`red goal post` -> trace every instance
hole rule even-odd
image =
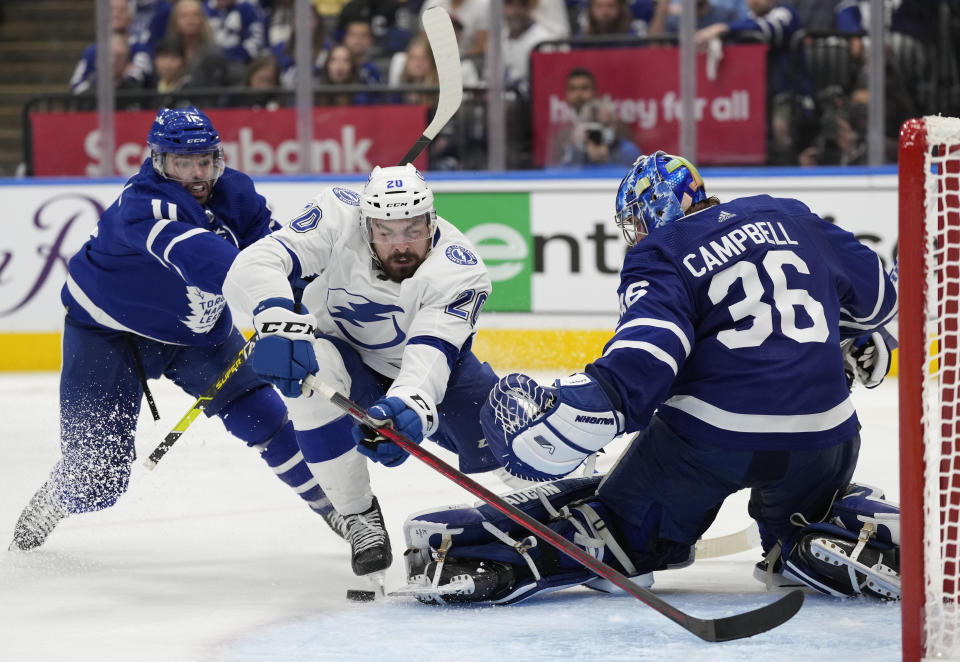
[[[960,118],[927,117],[907,121],[901,129],[898,167],[899,195],[899,335],[901,555],[903,659],[908,661],[937,657],[960,660],[960,392],[960,345]]]

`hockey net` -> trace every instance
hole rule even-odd
[[[901,551],[903,642],[904,661],[937,658],[960,659],[960,392],[960,226],[960,118],[927,117],[906,122],[901,130],[899,162],[899,228],[900,436],[902,535]]]

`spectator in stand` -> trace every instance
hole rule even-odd
[[[681,3],[667,0],[658,0],[656,8],[649,29],[649,36],[676,36],[679,32],[679,25],[681,10]],[[719,23],[729,24],[739,19],[740,13],[736,8],[721,4],[716,0],[696,0],[696,29],[701,29]]]
[[[320,78],[321,88],[325,86],[362,85],[349,50],[344,45],[335,45],[330,49],[321,71]],[[322,93],[317,96],[317,105],[338,106],[364,105],[372,102],[371,96],[362,93],[337,92],[339,93]]]
[[[640,154],[640,149],[635,143],[618,135],[618,124],[612,107],[607,103],[599,99],[593,99],[585,104],[580,110],[578,120],[574,125],[569,141],[561,147],[560,167],[629,166]]]
[[[395,54],[394,59],[403,59],[403,65],[396,80],[390,80],[390,85],[410,85],[437,86],[439,81],[436,66],[429,43],[425,35],[421,33],[411,39],[404,54]],[[403,103],[412,104],[422,104],[432,109],[436,106],[438,97],[436,93],[424,92],[405,92],[402,98]]]
[[[841,0],[792,0],[792,4],[797,11],[806,32],[813,33],[833,32],[837,30],[835,17],[836,9]]]
[[[161,93],[172,93],[178,91],[190,81],[187,73],[186,60],[183,48],[178,40],[174,38],[166,38],[157,43],[154,53],[154,63],[156,75],[156,90]]]
[[[209,21],[214,34],[214,40],[232,62],[244,65],[266,49],[266,35],[263,15],[255,1],[247,0],[208,0],[207,11]]]
[[[280,86],[280,66],[272,53],[264,53],[253,58],[247,66],[245,78],[245,88],[250,89],[263,90],[262,95],[246,96],[244,105],[256,109],[274,110],[280,107],[282,102],[282,96],[278,95],[277,91]]]
[[[370,56],[374,58],[385,57],[404,50],[413,34],[418,31],[418,17],[423,0],[408,0],[402,3],[395,0],[350,0],[341,11],[337,22],[336,37],[342,41],[347,25],[356,20],[366,21],[373,31],[373,51]]]
[[[128,0],[111,0],[111,30],[114,36],[119,35],[125,46],[121,47],[114,37],[112,47],[113,59],[115,68],[114,77],[117,89],[131,89],[145,87],[147,81],[152,72],[152,60],[149,52],[140,42],[136,35],[130,32],[131,14]],[[71,92],[78,94],[91,90],[96,77],[96,44],[90,44],[84,51],[72,74],[70,81]],[[116,68],[121,62],[123,66],[118,72]]]
[[[529,65],[530,55],[535,46],[541,42],[550,40],[554,37],[549,31],[534,20],[532,10],[536,0],[503,0],[503,14],[504,30],[502,40],[503,61],[506,87],[519,91],[522,96],[527,97],[529,88]]]
[[[381,80],[380,70],[371,58],[373,50],[373,31],[369,22],[363,19],[353,19],[346,22],[343,27],[342,43],[349,51],[360,82],[366,84],[379,84]]]
[[[577,36],[588,37],[619,35],[646,36],[649,24],[654,15],[654,0],[588,0],[585,8],[580,11],[577,20]]]
[[[565,107],[562,111],[564,118],[554,121],[554,111],[550,113],[551,119],[548,125],[548,131],[551,136],[548,140],[549,150],[546,156],[545,165],[549,167],[563,165],[568,146],[574,142],[573,134],[578,123],[581,110],[587,103],[597,98],[597,87],[594,74],[586,68],[576,67],[568,73],[565,86]]]
[[[809,145],[817,122],[814,114],[813,85],[800,43],[803,34],[802,25],[795,9],[776,0],[746,0],[754,17],[729,23],[717,23],[698,30],[695,38],[699,47],[706,47],[711,40],[728,36],[744,35],[768,44],[767,68],[769,108],[768,113],[768,165],[785,165],[796,164],[798,154]]]
[[[232,77],[228,59],[223,52],[216,44],[203,4],[198,0],[177,0],[171,11],[166,36],[178,40],[185,55],[190,87],[200,88],[224,86],[240,80]]]
[[[532,12],[533,19],[545,28],[552,34],[554,39],[568,39],[571,35],[570,17],[565,0],[540,0],[535,5]]]
[[[938,113],[936,88],[940,77],[944,80],[957,80],[957,63],[951,58],[944,58],[938,63],[937,45],[941,3],[930,0],[884,0],[885,49],[887,62],[893,64],[907,85],[907,90],[916,103],[920,114]],[[869,15],[870,3],[856,0],[845,0],[836,7],[836,26],[838,31],[853,35],[868,32],[870,24]],[[850,36],[851,55],[866,61],[863,43],[859,36]],[[908,117],[899,117],[897,126]],[[938,68],[945,68],[945,72],[938,72]]]
[[[427,0],[423,3],[421,12],[436,6],[444,8],[450,16],[462,25],[462,33],[458,39],[461,56],[467,57],[484,56],[486,52],[486,46],[489,28],[490,4],[489,0]]]
[[[298,31],[295,23],[291,23],[287,40],[276,43],[271,47],[271,52],[276,59],[280,68],[280,81],[282,86],[292,90],[295,86],[296,68],[295,58],[296,42]],[[324,22],[312,4],[309,12],[312,32],[313,78],[317,78],[327,55]]]

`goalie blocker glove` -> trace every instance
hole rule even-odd
[[[275,385],[284,396],[293,398],[302,395],[302,379],[318,370],[318,366],[313,345],[317,323],[314,315],[294,313],[294,301],[284,298],[271,298],[260,303],[254,311],[254,326],[258,336],[249,364],[259,376]]]
[[[891,349],[896,348],[896,342],[892,335],[883,328],[866,336],[859,337],[844,348],[844,362],[848,385],[850,388],[856,380],[868,388],[874,388],[881,383],[889,371],[891,363]]]
[[[513,373],[501,379],[493,389],[481,410],[481,423],[487,442],[500,463],[513,475],[530,480],[545,481],[566,475],[577,468],[586,458],[600,449],[624,431],[624,416],[616,410],[599,384],[582,372],[556,380],[553,387],[545,387],[526,375]]]

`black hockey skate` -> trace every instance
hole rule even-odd
[[[385,571],[392,564],[392,555],[389,538],[383,522],[383,518],[376,497],[374,497],[370,508],[362,513],[342,516],[346,526],[346,536],[351,545],[352,560],[351,560],[353,572],[359,576]]]
[[[801,538],[794,551],[800,562],[816,574],[822,583],[837,593],[850,596],[863,594],[886,600],[900,600],[899,548],[884,550],[852,540],[816,533],[811,533]]]
[[[518,582],[514,567],[507,563],[485,559],[457,559],[449,558],[440,566],[438,561],[432,561],[422,571],[411,576],[406,588],[391,594],[403,594],[412,595],[421,603],[436,605],[495,601],[508,595]]]
[[[331,508],[328,512],[320,514],[331,530],[338,536],[344,540],[349,542],[349,536],[347,522],[345,518],[335,509]]]
[[[54,497],[52,488],[48,481],[32,497],[22,512],[17,522],[14,530],[13,539],[9,547],[10,551],[20,550],[25,551],[34,549],[41,546],[59,522],[67,517],[69,513]]]

